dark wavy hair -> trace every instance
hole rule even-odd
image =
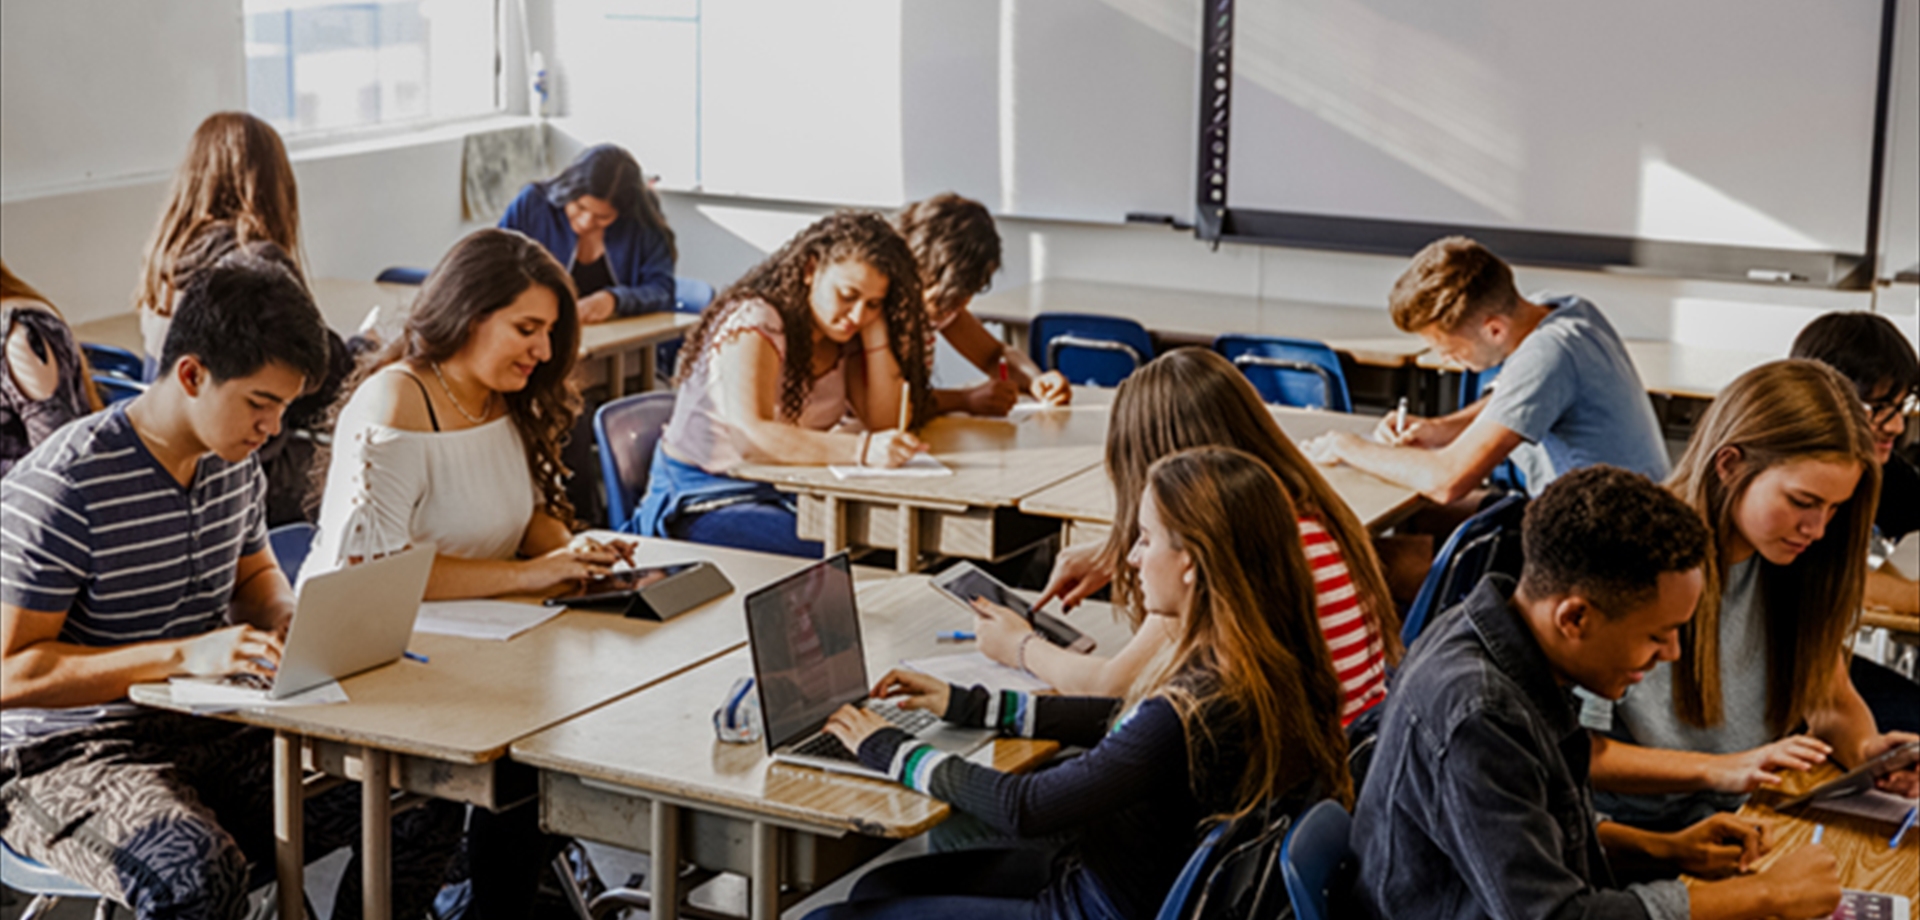
[[[515,231],[488,228],[475,231],[456,243],[429,275],[414,302],[401,336],[367,360],[342,391],[333,411],[335,418],[368,376],[397,361],[436,362],[447,360],[467,344],[475,326],[537,284],[552,291],[558,302],[558,317],[550,331],[552,358],[538,365],[522,390],[501,394],[525,449],[530,472],[546,512],[571,527],[575,512],[565,493],[564,480],[569,474],[561,454],[581,407],[580,396],[570,378],[579,348],[580,332],[574,289],[566,272],[542,245]],[[330,458],[321,457],[313,464],[316,477],[326,476]]]
[[[895,218],[898,229],[918,259],[925,295],[932,298],[936,292],[948,299],[973,296],[987,290],[1002,261],[1002,243],[990,213],[978,202],[948,192],[911,204]],[[930,306],[944,311],[950,304],[936,303]]]
[[[677,262],[676,240],[661,211],[657,197],[647,185],[640,164],[627,150],[614,144],[601,144],[584,149],[558,176],[539,185],[547,200],[556,207],[563,207],[581,196],[591,196],[607,201],[623,219],[633,219],[665,240],[670,256]]]
[[[798,419],[812,383],[811,369],[814,325],[809,296],[815,270],[828,264],[849,260],[864,262],[890,279],[881,312],[888,329],[890,349],[913,393],[913,421],[916,425],[934,415],[929,386],[928,326],[917,263],[905,242],[883,217],[870,211],[840,211],[810,225],[717,296],[685,339],[675,385],[685,380],[707,350],[718,345],[712,335],[741,304],[762,299],[782,316],[786,345],[781,382],[780,410],[788,419]]]

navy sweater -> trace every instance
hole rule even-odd
[[[608,291],[614,296],[619,317],[671,310],[675,307],[674,261],[665,239],[630,216],[622,216],[605,230],[606,263],[614,281]],[[527,185],[502,215],[498,227],[520,231],[540,243],[571,273],[578,239],[566,217],[564,207],[551,204],[539,182]]]

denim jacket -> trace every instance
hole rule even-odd
[[[1516,583],[1504,575],[1488,575],[1465,601],[1432,624],[1413,648],[1389,696],[1373,764],[1356,808],[1352,842],[1361,859],[1358,896],[1380,918],[1686,918],[1687,894],[1676,880],[1617,888],[1598,839],[1589,783],[1591,743],[1567,688],[1560,685],[1520,613],[1508,604]]]

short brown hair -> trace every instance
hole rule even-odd
[[[924,292],[946,297],[974,295],[985,291],[1001,265],[1002,245],[992,218],[985,206],[976,201],[948,192],[911,204],[896,217],[896,227],[917,260]]]
[[[1607,617],[1616,617],[1650,602],[1658,592],[1658,575],[1703,567],[1711,540],[1703,515],[1678,497],[1637,473],[1598,464],[1557,477],[1528,507],[1523,524],[1524,565],[1520,588],[1527,597],[1537,599],[1577,592],[1594,602]]]
[[[1521,300],[1510,267],[1498,255],[1470,238],[1455,236],[1434,241],[1418,252],[1394,285],[1390,295],[1390,311],[1397,328],[1410,333],[1437,325],[1442,332],[1453,332],[1470,318],[1487,313],[1506,313]]]

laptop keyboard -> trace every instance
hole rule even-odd
[[[858,763],[858,757],[852,752],[833,735],[822,732],[793,748],[791,752],[798,755]]]
[[[908,710],[890,702],[869,700],[864,707],[886,719],[894,726],[913,734],[919,734],[939,723],[938,717],[926,710]],[[834,736],[823,731],[791,749],[792,754],[858,763],[858,757]]]
[[[256,690],[269,690],[272,686],[272,680],[256,673],[250,672],[236,672],[225,676],[221,682],[227,685]]]

